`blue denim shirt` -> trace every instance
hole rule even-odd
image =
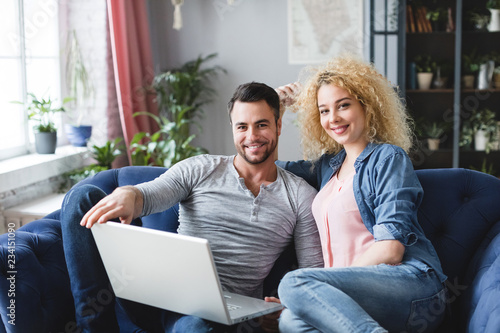
[[[354,196],[358,206],[363,222],[376,241],[385,240],[399,240],[405,247],[403,262],[414,266],[425,272],[430,269],[434,269],[443,283],[446,279],[437,254],[432,244],[426,237],[417,220],[417,210],[421,203],[423,195],[423,190],[413,168],[411,161],[405,151],[399,147],[394,145],[369,143],[354,163],[356,173],[353,179]],[[277,165],[303,178],[311,185],[320,191],[340,167],[347,153],[343,150],[337,154],[325,154],[316,161],[276,162]]]

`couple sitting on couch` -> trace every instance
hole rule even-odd
[[[423,192],[406,153],[412,142],[404,108],[389,82],[370,65],[351,57],[339,57],[317,70],[304,88],[295,104],[299,109],[305,152],[314,162],[275,162],[275,154],[281,129],[280,96],[286,102],[298,87],[291,85],[275,90],[261,83],[240,85],[227,106],[237,154],[233,156],[198,156],[178,163],[152,182],[118,188],[109,197],[96,187],[84,186],[68,193],[62,206],[61,221],[64,248],[76,309],[77,323],[82,330],[92,332],[119,332],[114,302],[91,307],[99,292],[111,288],[89,228],[94,224],[118,218],[123,223],[131,223],[133,219],[164,210],[180,202],[179,233],[208,239],[211,247],[223,287],[229,291],[261,298],[263,282],[279,255],[293,240],[300,269],[286,275],[279,286],[279,299],[270,297],[265,300],[284,303],[285,311],[258,319],[261,331],[278,331],[287,332],[319,331],[328,332],[366,332],[415,331],[425,326],[429,332],[439,325],[444,313],[428,321],[424,315],[430,306],[444,305],[445,280],[436,253],[417,222],[417,211]],[[196,318],[136,304],[132,310],[139,326],[153,332],[220,332],[238,330]],[[280,168],[277,164],[303,178],[298,177]]]

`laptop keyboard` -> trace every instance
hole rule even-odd
[[[228,310],[231,311],[236,310],[241,308],[241,306],[234,305],[230,304],[226,304]]]

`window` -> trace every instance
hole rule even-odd
[[[28,123],[24,107],[20,105],[11,103],[12,100],[25,101],[27,93],[31,92],[40,97],[49,97],[61,101],[60,49],[59,42],[59,13],[57,0],[8,0],[2,2],[2,10],[0,14],[0,31],[4,32],[0,36],[0,160],[27,153],[33,141],[32,125]]]

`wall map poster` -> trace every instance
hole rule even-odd
[[[288,51],[290,64],[306,64],[323,62],[342,52],[349,52],[362,56],[363,50],[363,2],[358,0],[288,0]]]

